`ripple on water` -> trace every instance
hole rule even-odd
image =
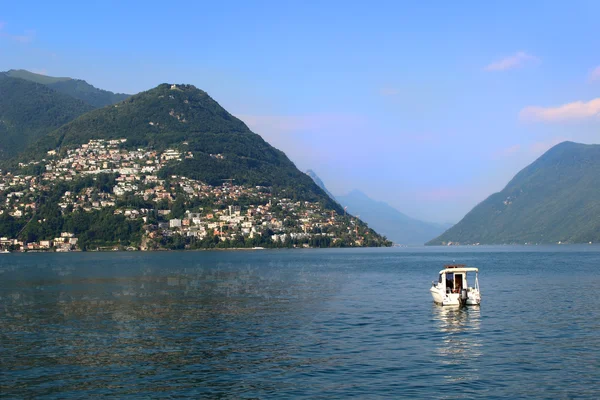
[[[579,248],[526,251],[514,249],[438,252],[428,250],[268,251],[252,253],[216,253],[13,255],[0,259],[0,391],[9,397],[157,396],[252,398],[412,397],[417,398],[599,398],[600,381],[600,321],[596,316],[600,301],[594,294],[600,280],[596,274],[600,251]],[[462,309],[433,306],[427,287],[445,262],[464,262],[481,268],[482,306]]]

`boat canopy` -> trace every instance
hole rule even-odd
[[[478,268],[470,267],[461,267],[459,268],[447,268],[443,270],[440,271],[439,274],[448,273],[454,273],[473,272],[478,272]]]

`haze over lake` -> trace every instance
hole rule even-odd
[[[217,252],[22,254],[0,255],[0,392],[7,397],[80,398],[90,396],[174,396],[240,398],[422,397],[429,398],[597,398],[600,385],[598,298],[600,247],[595,245],[570,246],[418,248]],[[454,262],[479,267],[483,306],[465,309],[448,309],[433,305],[428,289],[444,264]]]

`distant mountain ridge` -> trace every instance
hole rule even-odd
[[[337,201],[342,206],[347,208],[347,212],[353,215],[360,216],[360,219],[368,223],[370,227],[384,235],[395,243],[407,245],[421,245],[435,237],[450,227],[452,224],[438,224],[426,222],[407,216],[385,202],[377,201],[370,198],[362,192],[356,189],[345,195],[333,196],[327,189],[324,183],[315,172],[309,169],[306,173],[333,199]]]
[[[131,95],[120,93],[114,93],[109,91],[96,88],[83,80],[64,77],[53,77],[35,73],[25,70],[10,70],[5,72],[6,76],[14,78],[20,78],[29,81],[45,85],[52,89],[80,100],[96,108],[100,108],[109,105],[117,103],[129,97]]]
[[[563,142],[553,147],[514,177],[503,190],[490,196],[474,208],[457,224],[429,243],[430,245],[463,244],[558,243],[577,243],[600,242],[600,145],[588,145],[569,142]]]
[[[413,245],[422,245],[438,235],[450,226],[447,224],[438,224],[423,221],[407,216],[385,202],[373,200],[361,191],[354,190],[345,195],[336,197],[341,205],[348,208],[348,212],[354,215],[358,215],[374,229],[384,235],[396,244]]]
[[[323,182],[319,177],[313,170],[310,169],[306,171],[306,174],[313,179],[313,180],[320,188],[324,190],[331,199],[336,200],[336,197],[328,190]]]

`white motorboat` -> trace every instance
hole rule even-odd
[[[5,249],[5,250],[0,251],[0,254],[9,254],[10,252],[10,251]]]
[[[478,274],[478,269],[460,264],[446,265],[444,269],[439,272],[439,278],[438,282],[433,281],[430,289],[434,302],[443,306],[480,305],[481,301],[481,295],[479,287]],[[467,278],[468,273],[474,273],[475,277],[473,286],[469,286]]]

